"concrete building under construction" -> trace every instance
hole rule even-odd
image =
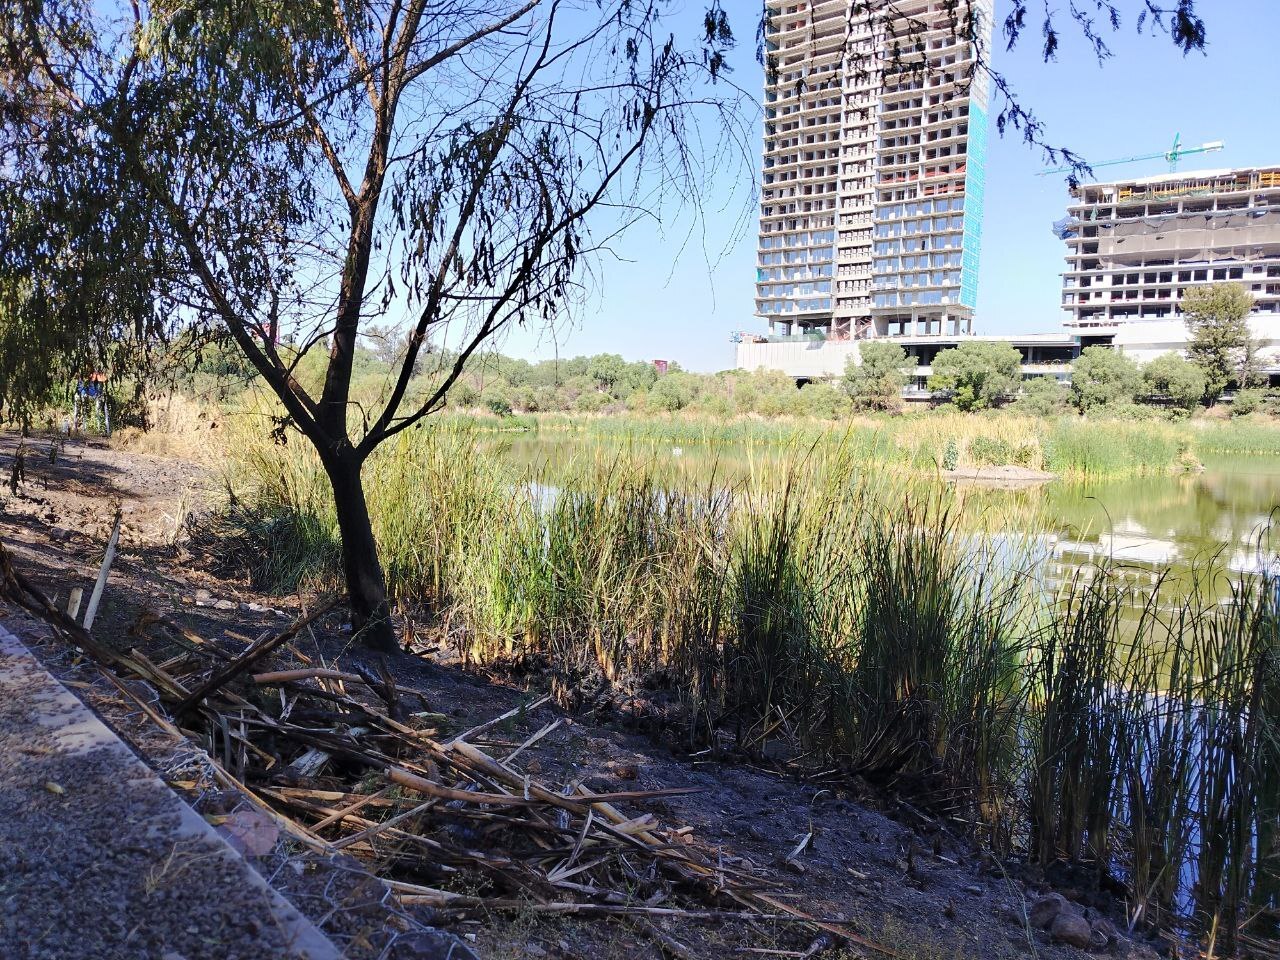
[[[987,77],[975,67],[975,45],[962,35],[971,4],[932,0],[896,0],[892,17],[847,0],[768,0],[767,49],[772,68],[766,81],[763,168],[756,308],[774,336],[821,334],[834,340],[889,336],[955,336],[971,333],[976,300],[987,129]],[[971,0],[972,12],[984,43],[991,30],[991,0]]]
[[[1265,355],[1280,347],[1280,167],[1272,166],[1179,173],[1076,187],[1065,219],[1056,224],[1056,232],[1068,245],[1062,295],[1068,332],[1077,335],[1082,346],[1112,344],[1141,361],[1187,347],[1188,333],[1179,304],[1187,291],[1197,286],[1236,281],[1254,296],[1255,306],[1249,323],[1270,367],[1276,363]]]

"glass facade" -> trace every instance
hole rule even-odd
[[[984,95],[981,104],[971,101],[969,127],[970,133],[969,160],[965,189],[966,209],[963,221],[963,261],[961,281],[961,304],[976,310],[982,231],[982,218],[985,194],[985,168],[987,148],[988,121]],[[979,78],[985,84],[985,75]]]

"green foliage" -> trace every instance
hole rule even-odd
[[[975,466],[993,466],[1010,464],[1016,462],[1015,452],[1007,442],[997,437],[977,436],[969,444],[969,456]]]
[[[673,366],[666,375],[659,376],[650,362],[626,362],[611,354],[532,363],[487,353],[474,359],[449,393],[449,404],[456,409],[474,408],[497,389],[516,411],[541,413],[614,411],[625,408],[640,413],[688,413],[724,418],[753,414],[769,418],[797,416],[833,420],[847,416],[851,404],[839,389],[818,381],[798,390],[794,379],[780,372],[731,370],[713,374],[692,374]]]
[[[614,387],[627,376],[629,366],[619,354],[602,354],[591,358],[587,368],[587,375],[602,389],[607,390]]]
[[[1234,418],[1230,422],[1210,421],[1198,425],[1195,436],[1196,451],[1222,454],[1280,456],[1280,430],[1271,424]]]
[[[1074,363],[1072,369],[1071,402],[1081,414],[1086,414],[1119,404],[1132,403],[1142,383],[1140,368],[1134,361],[1118,350],[1101,346],[1092,346],[1084,349]]]
[[[954,439],[949,438],[946,442],[941,461],[941,467],[945,470],[954,470],[959,466],[960,454],[959,446]]]
[[[847,362],[841,383],[844,391],[852,401],[855,410],[898,410],[901,406],[901,391],[908,381],[907,371],[915,366],[900,345],[887,340],[871,340],[859,344],[859,361],[851,359]]]
[[[1205,397],[1210,402],[1216,401],[1230,384],[1234,383],[1242,387],[1249,387],[1253,374],[1251,367],[1256,349],[1252,339],[1247,317],[1253,308],[1253,296],[1238,282],[1189,288],[1180,303],[1191,337],[1188,349],[1188,358],[1203,371],[1206,380]]]
[[[800,389],[794,398],[793,411],[796,415],[825,420],[838,420],[847,415],[850,409],[850,402],[844,391],[829,383],[818,382],[806,384]]]
[[[1241,389],[1236,393],[1231,405],[1231,413],[1233,417],[1249,415],[1260,410],[1265,394],[1262,389]]]
[[[1186,445],[1186,436],[1180,428],[1167,424],[1132,424],[1117,420],[1101,423],[1067,419],[1056,422],[1044,445],[1046,468],[1058,474],[1090,477],[1168,473],[1177,468],[1180,456]]]
[[[511,404],[504,393],[498,392],[494,392],[484,397],[484,405],[492,414],[502,417],[509,416],[513,413]]]
[[[691,374],[680,372],[670,372],[659,378],[649,391],[647,403],[651,409],[662,412],[674,412],[682,409],[689,405],[697,394],[697,378]]]
[[[1026,378],[1022,383],[1022,388],[1014,407],[1015,412],[1031,416],[1048,417],[1055,416],[1064,412],[1068,404],[1068,392],[1065,386],[1053,377],[1044,376]]]
[[[1206,378],[1200,367],[1171,352],[1159,356],[1148,363],[1142,370],[1144,383],[1148,392],[1154,395],[1167,397],[1175,408],[1188,412],[1199,404],[1206,392]]]
[[[583,391],[575,398],[573,407],[577,411],[587,413],[596,413],[607,407],[611,401],[609,395],[597,390]]]
[[[1118,401],[1112,405],[1096,410],[1095,415],[1105,415],[1108,419],[1123,421],[1152,421],[1164,418],[1163,408],[1144,403],[1125,401]],[[1180,410],[1174,417],[1182,415]]]
[[[484,408],[499,416],[506,416],[512,414],[512,389],[509,383],[502,377],[498,377],[485,384],[479,394],[479,399]]]
[[[951,394],[951,401],[962,411],[986,409],[1015,393],[1021,380],[1021,355],[1011,344],[997,341],[966,341],[955,347],[940,351],[932,364],[933,373],[929,379],[929,389]]]

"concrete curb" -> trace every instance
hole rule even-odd
[[[53,738],[59,753],[70,756],[91,751],[119,758],[123,781],[133,789],[156,790],[160,807],[178,820],[173,835],[203,844],[214,856],[225,858],[246,885],[260,891],[275,922],[289,945],[286,956],[300,960],[341,960],[343,953],[308,919],[278,893],[261,876],[205,819],[198,814],[72,693],[42,666],[17,637],[0,625],[0,696],[24,699],[31,704],[31,723]]]

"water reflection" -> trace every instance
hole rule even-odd
[[[1083,482],[1060,481],[1018,489],[992,489],[967,484],[960,493],[965,514],[986,519],[988,528],[1037,540],[1047,582],[1059,581],[1108,557],[1126,566],[1135,585],[1154,581],[1167,569],[1180,581],[1211,570],[1239,576],[1263,572],[1277,545],[1270,529],[1271,514],[1280,506],[1280,458],[1260,456],[1209,459],[1201,473]],[[609,460],[624,452],[644,457],[675,482],[736,484],[755,472],[777,469],[797,452],[768,445],[699,444],[680,447],[640,441],[628,443],[547,435],[502,440],[504,455],[554,484],[557,471],[588,460]]]
[[[1057,539],[1052,554],[1062,564],[1077,566],[1109,557],[1126,565],[1158,571],[1166,568],[1185,569],[1204,563],[1234,574],[1262,573],[1275,549],[1270,529],[1271,514],[1280,504],[1280,459],[1260,457],[1213,461],[1201,473],[1166,477],[1146,477],[1086,484],[1055,482],[1037,490],[993,491],[980,495],[996,511],[1011,501],[1040,502],[1040,516]]]

